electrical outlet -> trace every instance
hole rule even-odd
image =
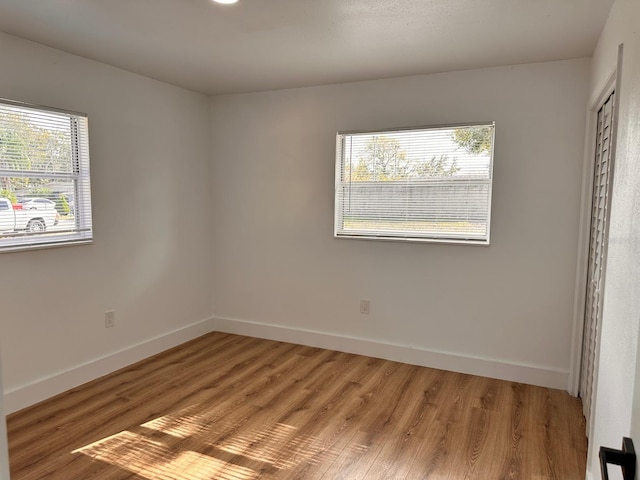
[[[360,313],[363,314],[368,315],[370,312],[370,301],[368,300],[360,300]]]
[[[108,311],[106,312],[105,313],[105,328],[108,328],[115,327],[115,312],[113,311]]]

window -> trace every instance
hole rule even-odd
[[[484,244],[489,243],[494,123],[485,123],[364,132],[338,133],[336,153],[335,237]]]
[[[7,100],[0,100],[0,207],[0,251],[9,251],[68,244],[87,243],[92,240],[92,227],[89,170],[88,123],[86,115],[24,104]]]

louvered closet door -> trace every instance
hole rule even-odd
[[[608,216],[611,174],[614,109],[614,93],[605,102],[599,111],[597,117],[597,134],[591,218],[590,239],[585,306],[585,318],[580,387],[580,393],[583,403],[583,411],[589,426],[593,389],[594,374],[596,359],[598,334],[601,320],[605,254],[606,243],[608,234]]]

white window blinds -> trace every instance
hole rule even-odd
[[[7,100],[0,100],[0,251],[7,251],[77,243],[86,243],[92,241],[92,228],[89,167],[88,123],[86,115],[41,107],[37,107]]]
[[[414,128],[372,132],[347,132],[337,134],[335,209],[335,237],[474,243],[489,244],[494,123],[480,124]]]

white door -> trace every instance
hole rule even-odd
[[[615,110],[615,93],[611,93],[599,110],[597,116],[597,126],[591,219],[588,266],[585,305],[585,312],[580,385],[580,393],[583,403],[583,412],[589,426],[593,391],[594,373],[596,363],[598,332],[599,334],[602,312],[602,294],[604,290],[604,270],[606,258],[606,245],[608,237],[608,227],[612,174]]]

